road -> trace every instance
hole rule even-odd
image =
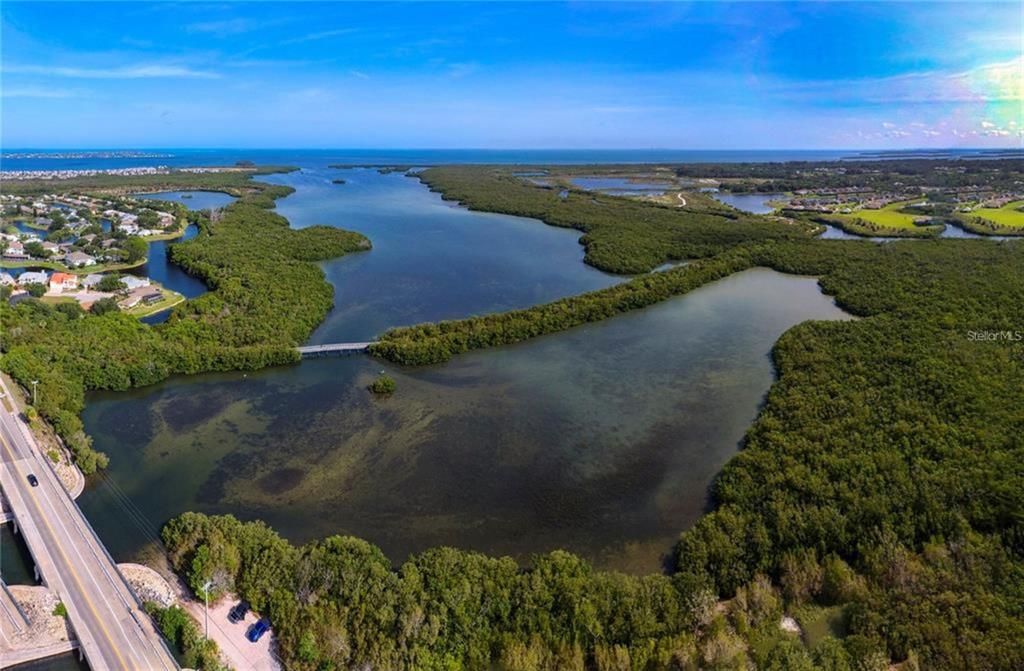
[[[153,671],[179,669],[163,642],[77,506],[63,488],[53,470],[45,463],[30,434],[19,417],[5,406],[0,408],[0,484],[22,534],[47,586],[60,597],[67,610],[70,623],[92,671],[117,670]],[[31,473],[38,477],[38,486],[32,487],[26,478]]]

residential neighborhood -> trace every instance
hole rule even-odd
[[[0,272],[0,295],[6,295],[8,302],[15,303],[30,298],[37,298],[54,304],[67,303],[76,303],[84,310],[92,310],[97,303],[107,298],[107,306],[114,305],[121,310],[147,314],[169,308],[183,300],[182,296],[144,277],[114,273],[92,274],[84,276],[58,271],[49,273],[44,270],[25,270],[17,274],[5,271]]]
[[[82,195],[49,195],[33,198],[2,194],[0,198],[0,265],[31,266],[33,261],[46,262],[47,267],[63,266],[71,271],[97,266],[113,266],[126,267],[139,264],[146,258],[146,239],[171,236],[182,229],[188,211],[181,205],[159,201],[149,201],[128,197],[100,198]]]

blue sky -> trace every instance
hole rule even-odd
[[[310,3],[5,3],[2,18],[2,142],[4,147],[249,147],[697,148],[1020,147],[1024,138],[1024,40],[1020,3],[631,3],[400,4]]]

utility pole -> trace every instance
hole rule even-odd
[[[212,581],[208,581],[203,585],[204,599],[205,603],[204,618],[204,623],[205,628],[204,639],[208,639],[208,602],[209,590],[212,585]]]
[[[32,380],[31,383],[33,387],[33,406],[37,405],[37,390],[38,380]]]

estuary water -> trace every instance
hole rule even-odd
[[[225,207],[237,199],[229,194],[221,192],[198,190],[189,190],[187,191],[168,191],[132,194],[135,198],[176,202],[183,204],[191,210],[201,210]]]
[[[770,201],[781,197],[785,194],[775,193],[739,193],[717,192],[713,194],[714,198],[737,209],[754,214],[771,214],[775,209],[770,205]]]
[[[318,359],[258,372],[181,377],[128,393],[91,393],[83,419],[98,448],[111,455],[110,470],[92,481],[79,502],[114,556],[121,561],[144,554],[163,521],[186,510],[234,514],[245,519],[263,519],[289,538],[299,542],[335,533],[357,535],[379,545],[397,563],[416,551],[443,544],[518,557],[559,548],[576,551],[602,566],[640,572],[658,571],[675,538],[706,509],[708,485],[739,444],[773,378],[770,348],[783,331],[806,319],[846,319],[815,281],[756,268],[639,312],[513,346],[461,356],[444,365],[406,370],[363,356]],[[578,233],[522,218],[472,212],[440,199],[416,180],[402,175],[314,166],[270,179],[297,189],[276,208],[297,227],[326,223],[366,233],[375,248],[321,265],[335,288],[336,306],[311,341],[365,340],[392,326],[526,306],[622,281],[583,265]],[[398,390],[391,398],[375,399],[364,388],[383,369],[396,379]]]

